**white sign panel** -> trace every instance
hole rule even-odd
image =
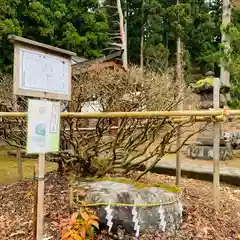
[[[60,102],[54,102],[43,100],[30,100],[29,98],[28,105],[28,118],[27,141],[27,153],[42,153],[55,152],[59,151],[60,131]]]
[[[69,67],[70,61],[57,57],[41,53],[42,52],[33,51],[20,48],[20,60],[21,66],[20,64],[19,83],[19,88],[29,90],[45,92],[49,93],[68,94],[69,90]]]

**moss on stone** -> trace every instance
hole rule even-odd
[[[196,82],[196,83],[195,87],[198,88],[202,88],[206,83],[213,87],[213,82],[214,78],[207,78],[199,80]]]
[[[84,180],[91,182],[107,181],[111,181],[121,183],[130,184],[134,185],[135,188],[138,189],[149,187],[156,187],[161,188],[169,192],[173,192],[176,193],[180,192],[180,190],[179,188],[175,186],[171,186],[166,184],[150,184],[139,182],[133,181],[135,180],[128,179],[110,178],[87,178]]]

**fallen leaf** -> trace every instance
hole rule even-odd
[[[15,233],[13,233],[9,236],[12,237],[19,235],[25,234],[25,232],[23,231],[18,231]]]

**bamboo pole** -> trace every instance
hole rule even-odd
[[[192,117],[192,122],[200,122],[213,121],[211,118],[211,117],[198,116],[193,118],[194,117],[188,116],[190,117],[180,117],[182,118],[176,117],[171,117],[164,122],[169,123],[182,123],[184,121],[190,121]],[[74,128],[74,131],[78,130],[79,131],[91,131],[96,129],[94,128]],[[214,121],[219,121],[221,121],[220,122],[225,120],[224,116],[214,116]],[[119,129],[118,128],[118,126],[113,126],[108,129],[115,130]],[[11,116],[7,116],[9,117],[4,116],[7,118],[14,118]],[[68,129],[68,131],[71,129],[67,128],[69,129],[66,128],[66,132]],[[18,118],[18,116],[13,117],[16,118]],[[61,117],[64,118],[64,116]],[[18,131],[20,130],[15,130]]]
[[[61,115],[62,118],[143,118],[164,117],[198,117],[215,117],[219,116],[220,117],[224,115],[240,116],[240,110],[228,110],[228,111],[221,109],[217,110],[195,110],[173,111],[157,111],[135,112],[94,112],[90,113],[76,112],[62,112]],[[0,117],[18,118],[19,117],[27,117],[27,113],[25,112],[0,112]]]
[[[172,123],[176,124],[189,121],[189,122],[193,123],[202,122],[209,122],[213,121],[213,119],[212,119],[208,117],[195,117],[191,122],[191,117],[175,118],[172,117],[172,118],[166,120],[165,123]],[[89,132],[94,131],[97,129],[94,127],[84,128],[80,128],[74,127],[76,128],[72,128],[72,131],[85,132],[83,131]],[[215,117],[214,117],[214,121],[216,121],[221,122],[225,120],[223,116],[217,116]],[[113,127],[109,127],[108,130],[117,130],[120,128],[117,126],[111,126]],[[145,127],[140,126],[136,126],[137,129],[141,129]],[[22,130],[16,129],[15,132],[22,132]],[[70,128],[66,128],[63,130],[67,131],[70,131]],[[131,129],[132,128],[136,128],[132,126],[133,127],[126,126]]]
[[[193,116],[212,117],[217,116],[226,115],[226,111],[222,109],[218,109],[220,110],[200,110],[196,111],[192,110],[176,111],[157,111],[135,112],[95,112],[91,113],[71,112],[65,112],[61,114],[61,117],[65,117],[86,118],[142,118],[163,117],[176,117]],[[240,110],[229,110],[227,113],[231,115],[240,115]]]
[[[116,118],[141,118],[164,117],[216,117],[220,117],[221,120],[221,116],[228,115],[236,116],[240,116],[240,110],[228,110],[220,109],[218,110],[195,110],[173,111],[156,111],[134,112],[85,112],[87,113],[81,112],[62,112],[61,115],[62,118]],[[27,112],[0,112],[0,118],[2,117],[13,118],[27,117]],[[205,121],[200,118],[199,121]]]

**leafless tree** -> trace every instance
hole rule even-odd
[[[143,166],[142,173],[137,177],[139,178],[156,165],[162,158],[165,154],[177,152],[184,144],[188,139],[196,133],[190,129],[194,122],[192,119],[178,123],[167,117],[151,117],[147,118],[134,118],[109,119],[103,118],[97,119],[65,118],[61,120],[61,149],[59,153],[47,156],[58,162],[60,170],[71,170],[82,176],[101,176],[119,169],[123,170],[125,173]],[[164,74],[160,75],[152,71],[145,72],[142,78],[141,71],[137,68],[131,68],[127,71],[120,67],[102,69],[97,67],[90,69],[86,67],[72,77],[72,100],[69,105],[70,112],[80,112],[85,104],[99,104],[102,111],[107,112],[121,111],[125,112],[134,111],[164,111],[177,110],[179,105],[183,100],[178,91],[180,87],[179,82],[173,81],[174,76],[174,72],[170,70]],[[0,123],[1,138],[11,145],[20,147],[24,149],[26,145],[26,119],[9,119],[3,118]],[[183,138],[179,147],[171,147],[176,140],[178,127],[182,127],[180,134]],[[12,111],[9,109],[2,104],[1,111]]]

